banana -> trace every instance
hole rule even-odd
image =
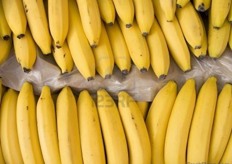
[[[144,37],[148,35],[149,33],[154,20],[154,10],[152,2],[152,0],[142,0],[144,1],[138,0],[133,0],[135,9],[135,17],[139,28],[141,32]]]
[[[5,17],[9,26],[12,31],[19,39],[24,37],[26,31],[27,23],[26,15],[24,11],[23,5],[23,1],[21,0],[2,0],[2,4],[4,13],[5,13]]]
[[[101,20],[100,13],[98,5],[97,0],[76,0],[78,5],[79,10],[82,24],[85,34],[88,40],[91,47],[96,47],[98,44],[100,39],[101,33]]]
[[[230,28],[229,40],[228,43],[231,50],[232,50],[232,28]]]
[[[52,37],[55,43],[55,46],[59,48],[63,45],[67,36],[69,25],[69,17],[68,4],[68,0],[49,0],[48,3],[48,15],[49,27],[51,34]]]
[[[1,164],[5,164],[5,160],[3,155],[1,141],[2,143],[1,138],[1,134],[2,136],[1,131],[1,121],[2,123],[1,118],[1,113],[3,112],[0,112],[0,162]],[[4,95],[6,89],[4,85],[3,87],[2,80],[2,78],[0,78],[0,103],[2,103],[2,98]]]
[[[224,84],[223,88],[218,97],[214,120],[211,137],[208,162],[211,163],[219,163],[227,144],[229,140],[232,128],[232,85],[230,84]]]
[[[160,4],[158,0],[153,0],[154,9],[156,12],[156,17],[161,28],[164,34],[170,53],[177,64],[181,70],[186,71],[190,70],[191,68],[190,53],[186,42],[180,26],[178,21],[176,17],[175,16],[172,22],[167,22],[164,16],[160,7]]]
[[[107,91],[103,89],[99,89],[97,92],[97,107],[101,126],[102,130],[106,153],[107,163],[112,164],[128,164],[129,160],[127,144],[126,138],[118,109],[114,101],[111,96],[107,93]]]
[[[109,25],[113,25],[115,21],[115,8],[113,2],[113,0],[97,0],[99,8],[100,14],[101,17],[104,22]]]
[[[151,162],[151,147],[148,133],[144,119],[139,107],[132,97],[126,92],[121,90],[118,94],[118,105],[119,111],[125,131],[126,137],[128,143],[129,155],[130,163],[136,164],[150,164]]]
[[[221,28],[223,25],[226,19],[228,22],[227,17],[228,16],[231,6],[230,8],[231,4],[231,0],[222,0],[224,1],[218,0],[212,0],[211,4],[210,13],[210,17],[212,25],[215,28]]]
[[[133,0],[113,0],[113,1],[115,8],[116,11],[118,16],[123,23],[127,28],[130,28],[132,26],[134,18],[135,12]]]
[[[62,74],[71,72],[73,68],[74,63],[73,60],[71,53],[66,41],[65,41],[62,46],[61,48],[56,48],[58,47],[54,45],[53,48],[53,55],[56,62],[59,67],[60,67],[61,71]]]
[[[227,146],[222,157],[220,161],[220,164],[227,163],[232,163],[232,155],[231,157],[232,151],[232,134],[231,132],[230,138],[228,142]]]
[[[119,25],[117,21],[115,21],[113,25],[109,26],[109,25],[104,26],[106,27],[106,29],[113,53],[115,63],[118,67],[122,73],[123,75],[127,75],[129,72],[131,68],[131,60],[130,56],[129,51],[122,33],[120,29]]]
[[[69,31],[67,37],[67,41],[74,63],[79,71],[83,77],[89,81],[89,80],[93,80],[95,76],[95,61],[94,56],[92,50],[84,33],[83,27],[82,26],[80,17],[77,5],[75,0],[69,0]]]
[[[4,40],[0,38],[0,51],[1,49],[0,54],[0,64],[4,63],[8,58],[9,57],[12,46],[12,40],[11,38],[7,40]]]
[[[185,6],[189,1],[190,3],[190,0],[176,0],[176,2],[177,8],[181,8]]]
[[[211,0],[193,0],[193,3],[196,10],[200,12],[204,12],[210,8],[211,4]]]
[[[87,90],[84,90],[80,92],[77,102],[77,107],[79,123],[80,130],[81,150],[82,148],[83,161],[84,163],[88,163],[105,164],[106,162],[104,149],[104,145],[102,136],[99,118],[97,111],[96,105],[94,101]]]
[[[52,98],[50,88],[47,86],[43,86],[41,92],[41,93],[36,106],[36,111],[38,131],[40,144],[45,163],[52,163],[61,164],[61,161],[59,151],[58,140],[56,122],[55,106]]]
[[[154,98],[148,112],[146,120],[146,124],[148,131],[150,139],[151,145],[151,162],[154,163],[160,164],[164,164],[164,152],[165,140],[166,130],[168,125],[168,121],[171,113],[172,108],[176,98],[177,92],[177,84],[173,81],[169,81],[161,88]]]
[[[149,34],[146,39],[147,39],[147,42],[150,53],[150,56],[151,66],[156,75],[159,79],[164,79],[167,75],[169,70],[170,64],[170,59],[169,52],[165,38],[163,33],[156,19],[157,18],[155,18]]]
[[[232,23],[232,3],[230,6],[230,10],[228,14],[228,17],[227,18],[230,23]]]
[[[195,109],[193,117],[189,134],[187,153],[187,162],[190,163],[208,163],[208,155],[210,143],[211,131],[213,123],[214,116],[217,99],[217,81],[216,77],[212,76],[207,79],[201,87],[196,101]]]
[[[130,28],[128,28],[126,27],[121,20],[119,20],[119,24],[126,42],[130,55],[131,58],[136,67],[141,71],[139,72],[147,72],[150,66],[150,55],[147,43],[145,37],[142,36],[139,28],[135,20]]]
[[[168,22],[173,20],[175,15],[176,9],[177,3],[176,5],[176,0],[159,0],[160,2],[161,9],[165,17]]]
[[[94,48],[93,49],[94,57],[95,55],[96,70],[100,76],[106,79],[110,79],[113,72],[114,64],[114,58],[112,50],[110,43],[105,27],[103,23],[102,22],[101,32],[102,30],[98,46]]]
[[[201,48],[203,42],[204,30],[204,25],[199,14],[195,9],[191,2],[189,2],[189,3],[185,5],[186,6],[182,8],[178,8],[176,12],[177,18],[179,22],[181,28],[183,32],[185,38],[188,43],[192,48],[197,49]],[[189,19],[190,18],[192,19]]]
[[[9,40],[11,37],[11,30],[6,19],[5,14],[3,9],[2,0],[0,2],[0,37],[4,40]]]
[[[164,152],[165,164],[182,164],[186,163],[186,154],[188,135],[194,110],[195,105],[196,95],[195,80],[193,79],[188,79],[184,84],[180,90],[178,94],[174,103],[168,124],[166,133],[165,142]]]
[[[81,148],[79,129],[76,101],[73,93],[70,87],[67,86],[62,89],[57,98],[56,104],[57,122],[58,137],[59,145],[61,160],[62,163],[83,163]]]
[[[137,104],[141,111],[144,119],[145,121],[148,112],[150,103],[146,101],[137,101]]]
[[[19,143],[24,163],[32,164],[33,163],[44,163],[43,158],[40,146],[38,133],[37,129],[36,118],[36,105],[34,93],[32,84],[28,82],[24,82],[20,90],[17,101],[17,109],[16,114],[17,124]]]
[[[20,39],[15,35],[13,35],[13,39],[14,47],[16,58],[18,62],[21,66],[24,72],[29,72],[32,70],[35,63],[37,54],[36,49],[36,45],[33,39],[29,30],[29,28],[27,28],[26,32],[24,37]]]
[[[24,9],[26,13],[28,24],[33,38],[38,46],[41,50],[44,55],[46,55],[51,54],[52,40],[49,30],[48,20],[47,19],[44,6],[43,0],[23,0],[24,5]]]

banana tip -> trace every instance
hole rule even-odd
[[[158,79],[160,80],[164,80],[165,79],[167,75],[163,74],[159,76]]]
[[[23,67],[23,68],[24,73],[28,73],[32,70],[31,69]]]
[[[110,79],[111,78],[111,74],[107,74],[106,76],[105,74],[105,79]]]
[[[148,36],[149,33],[147,32],[143,32],[142,35],[143,36],[145,37]]]
[[[122,75],[128,75],[129,71],[126,69],[125,69],[121,71],[122,73]]]
[[[205,11],[205,7],[204,3],[202,3],[198,6],[197,10],[200,12],[205,12],[206,10]]]
[[[18,37],[16,38],[20,39],[24,37],[26,35],[24,34],[20,34],[16,36]]]
[[[139,72],[144,73],[148,71],[148,69],[147,68],[143,68],[139,70],[141,71]]]
[[[4,37],[3,35],[3,40],[7,41],[8,39],[9,41],[11,37],[9,35],[5,35]]]
[[[88,77],[87,80],[88,81],[94,80],[94,77]]]
[[[178,8],[182,8],[183,7],[179,4],[176,4],[177,9]]]
[[[126,28],[128,28],[132,27],[132,24],[126,24]]]

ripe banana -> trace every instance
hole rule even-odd
[[[232,23],[232,3],[230,6],[230,10],[228,14],[228,18],[227,18],[230,23]]]
[[[61,163],[83,163],[81,148],[79,129],[76,101],[73,93],[70,87],[67,86],[62,89],[57,98],[56,104],[57,122],[58,137],[61,160]]]
[[[49,30],[48,22],[45,11],[43,0],[23,0],[24,5],[24,9],[26,13],[28,24],[34,40],[41,50],[44,55],[52,54],[51,53],[52,41],[51,36]]]
[[[107,93],[107,91],[103,89],[99,89],[97,92],[97,107],[100,120],[100,122],[102,130],[106,153],[107,163],[114,164],[128,164],[129,162],[127,143],[126,138],[121,120],[118,109],[114,101],[111,96]]]
[[[165,137],[169,119],[173,105],[175,101],[177,93],[177,85],[174,81],[170,81],[162,87],[156,95],[152,102],[151,106],[150,106],[146,120],[146,124],[148,131],[150,139],[151,145],[151,162],[154,163],[160,164],[164,164],[164,155]]]
[[[146,101],[137,101],[137,104],[142,113],[144,119],[145,121],[148,112],[150,103]]]
[[[228,142],[227,146],[222,157],[220,161],[220,164],[227,163],[232,163],[232,155],[231,157],[232,151],[232,134],[231,132],[230,138]]]
[[[182,8],[178,8],[176,12],[177,18],[179,22],[181,28],[183,32],[185,38],[188,43],[192,48],[197,49],[201,48],[203,42],[204,30],[204,25],[199,14],[195,9],[191,2],[189,2],[189,3],[185,5],[186,6]]]
[[[201,87],[197,98],[195,109],[193,117],[189,134],[187,153],[187,162],[190,163],[208,163],[208,155],[210,143],[211,131],[213,123],[214,116],[217,99],[217,81],[216,77],[212,76],[207,79]]]
[[[2,0],[0,2],[0,37],[4,40],[9,40],[11,37],[11,30],[6,19],[5,14],[3,9]]]
[[[98,46],[94,48],[93,49],[94,57],[95,55],[96,70],[100,76],[106,79],[110,79],[113,72],[114,64],[114,58],[110,43],[105,27],[103,23],[102,22],[101,32],[102,30]]]
[[[154,9],[152,4],[152,0],[142,0],[144,1],[138,0],[133,0],[135,9],[135,17],[139,28],[143,36],[147,36],[149,33],[154,20]]]
[[[83,160],[84,163],[91,163],[102,164],[106,163],[103,140],[101,130],[99,118],[97,111],[96,105],[94,101],[87,90],[84,90],[80,92],[77,102],[78,120],[79,118],[80,135],[81,145]]]
[[[32,164],[33,163],[44,163],[43,158],[40,146],[37,128],[36,119],[36,105],[34,93],[32,84],[28,82],[24,82],[20,90],[17,101],[17,106],[16,113],[18,134],[19,142],[20,147],[24,163]]]
[[[204,12],[210,8],[211,4],[211,0],[193,0],[193,3],[196,10],[200,12]]]
[[[16,108],[17,104],[18,92],[12,89],[8,89],[4,95],[2,99],[1,108],[1,145],[4,158],[6,163],[23,163],[22,155],[21,152],[19,144],[17,128],[16,119]]]
[[[208,162],[211,163],[219,163],[227,144],[229,140],[232,128],[232,85],[230,84],[224,84],[223,88],[218,97],[214,120],[211,137],[210,145]]]
[[[222,0],[224,1],[218,0],[212,0],[210,11],[211,22],[213,27],[216,28],[221,28],[223,25],[225,21],[226,19],[227,21],[228,12],[229,14],[231,4],[231,0]]]
[[[101,33],[101,20],[99,8],[97,2],[97,0],[76,0],[78,5],[79,10],[82,24],[85,34],[88,40],[91,47],[96,47],[98,44],[100,39]]]
[[[8,58],[9,57],[12,46],[12,40],[11,38],[7,40],[4,40],[0,38],[0,51],[1,49],[0,54],[0,64],[4,63]]]
[[[74,62],[73,64],[73,59],[66,41],[65,41],[62,46],[63,47],[58,48],[54,44],[53,49],[53,55],[56,62],[59,67],[60,67],[61,71],[62,74],[71,72],[73,68]]]
[[[176,0],[176,2],[177,8],[181,8],[185,6],[189,1],[190,3],[190,0]]]
[[[1,111],[0,114],[0,162],[1,164],[5,164],[5,161],[3,155],[1,143],[1,121],[2,123],[1,118]],[[2,103],[2,98],[5,92],[5,88],[6,89],[2,84],[2,78],[0,78],[0,103]]]
[[[59,151],[58,140],[56,122],[55,106],[52,98],[50,88],[47,86],[43,86],[41,92],[40,96],[37,103],[36,110],[37,122],[39,138],[41,148],[45,163],[53,163],[60,164],[61,162]]]
[[[1,3],[2,1],[3,10],[5,14],[5,17],[9,26],[12,31],[19,39],[24,37],[26,30],[27,25],[27,21],[23,6],[23,1],[21,0],[2,0]]]
[[[165,164],[182,164],[186,163],[186,154],[188,135],[194,110],[195,105],[196,95],[195,80],[193,79],[188,79],[182,87],[179,92],[174,103],[170,117],[167,128],[165,140],[165,149],[164,147],[165,153],[164,151]]]
[[[118,105],[119,111],[125,131],[126,137],[128,143],[129,155],[130,163],[139,164],[150,164],[151,162],[151,147],[148,133],[144,119],[139,107],[135,101],[133,99],[128,93],[124,91],[120,91],[118,94]]]
[[[115,63],[118,67],[122,73],[123,75],[127,75],[129,72],[131,68],[131,60],[130,56],[129,51],[122,33],[120,29],[119,25],[117,21],[115,21],[113,25],[109,26],[109,25],[104,26],[106,27],[106,29],[113,53]]]
[[[188,47],[182,32],[178,21],[176,17],[175,16],[172,22],[167,22],[164,16],[160,7],[160,4],[158,0],[153,0],[154,8],[154,9],[156,12],[156,16],[159,24],[164,34],[170,53],[179,67],[184,71],[187,71],[191,69],[190,54]]]
[[[229,40],[228,43],[231,50],[232,50],[232,28],[230,28]]]
[[[67,37],[67,42],[74,62],[77,68],[84,78],[88,80],[93,80],[95,76],[95,61],[94,56],[92,50],[84,33],[83,27],[82,26],[80,17],[77,5],[76,0],[69,0],[69,31]]]
[[[159,79],[164,79],[167,75],[169,70],[170,64],[170,59],[169,52],[165,38],[161,29],[156,19],[157,18],[155,18],[149,34],[146,39],[147,39],[147,42],[150,53],[150,59],[152,68],[156,75]]]
[[[30,72],[32,69],[35,63],[37,54],[36,49],[36,45],[33,39],[29,30],[29,28],[27,28],[26,32],[24,37],[20,39],[15,35],[13,35],[13,39],[14,47],[16,58],[18,62],[21,66],[24,72]]]
[[[55,43],[55,46],[59,48],[62,47],[62,46],[65,41],[68,31],[69,21],[68,0],[49,0],[48,3],[48,15],[49,27],[51,34],[52,37]]]
[[[142,36],[136,21],[133,22],[132,27],[128,28],[125,26],[121,20],[119,20],[119,24],[126,42],[130,55],[130,56],[132,60],[136,66],[140,71],[141,72],[147,72],[150,66],[150,56],[148,46],[145,37]]]
[[[113,0],[97,0],[98,4],[101,17],[104,22],[109,25],[113,25],[115,21],[116,14],[115,12],[115,8],[113,2]]]
[[[135,11],[134,7],[133,0],[113,0],[114,5],[118,16],[123,23],[123,25],[127,27],[128,28],[130,28],[132,26],[134,18]]]
[[[168,22],[173,20],[175,15],[176,9],[177,4],[176,6],[176,0],[159,0],[160,2],[161,9],[165,17]]]

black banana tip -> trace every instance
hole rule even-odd
[[[143,36],[145,37],[148,36],[149,33],[147,32],[143,32],[142,35]]]
[[[20,34],[16,37],[19,39],[23,38],[25,35],[26,34]]]
[[[105,79],[110,79],[111,78],[111,74],[107,74],[106,76],[105,74]]]
[[[205,58],[206,54],[202,54],[197,58],[201,60]]]
[[[88,77],[87,80],[88,81],[94,80],[94,77]]]
[[[91,47],[92,48],[96,48],[97,46],[97,44],[93,43],[95,44],[90,45]]]
[[[195,46],[194,49],[200,49],[201,47],[201,45],[197,45],[199,46]]]
[[[110,23],[106,23],[108,24],[106,25],[113,26],[114,23],[113,22],[109,22]]]
[[[139,70],[141,71],[139,72],[144,73],[148,71],[148,69],[147,68],[143,68]]]
[[[126,24],[126,28],[128,28],[132,27],[132,24]]]
[[[206,10],[205,11],[205,7],[204,3],[201,3],[198,7],[197,11],[198,10],[200,12],[205,12]]]
[[[160,80],[164,80],[165,79],[167,75],[163,74],[159,76],[158,79]]]
[[[178,8],[182,8],[182,6],[178,4],[176,4],[177,9]]]
[[[121,71],[122,73],[122,75],[128,75],[129,71],[126,69],[125,69]]]
[[[220,28],[221,27],[213,26],[214,29],[219,30]]]
[[[8,40],[11,38],[9,35],[5,35],[4,37],[3,35],[3,40],[7,41]]]
[[[32,70],[31,69],[23,67],[23,68],[24,73],[28,73]]]

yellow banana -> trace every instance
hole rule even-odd
[[[83,158],[83,162],[85,163],[89,163],[104,164],[106,163],[103,140],[101,130],[99,118],[97,111],[97,109],[94,101],[87,90],[84,90],[80,92],[77,102],[78,117],[79,121],[80,133],[81,146]]]
[[[106,29],[113,53],[115,63],[118,67],[122,73],[122,74],[127,75],[129,72],[131,68],[131,60],[130,56],[129,51],[122,33],[120,29],[119,25],[117,21],[115,21],[113,25],[109,26],[109,25],[104,26],[106,27]]]
[[[232,50],[232,28],[230,28],[229,40],[228,43],[231,50]]]
[[[37,122],[39,138],[41,148],[45,163],[52,163],[61,164],[61,161],[59,151],[58,140],[56,122],[55,106],[52,98],[50,88],[47,86],[43,86],[41,92],[40,96],[37,103],[36,110]]]
[[[82,26],[80,17],[76,1],[74,0],[69,0],[69,31],[67,37],[67,42],[74,62],[77,68],[84,78],[88,80],[88,81],[94,79],[95,75],[95,61],[94,56],[92,50],[84,33],[83,27]]]
[[[36,49],[36,45],[33,39],[29,30],[29,28],[27,28],[26,32],[24,37],[20,39],[15,35],[13,35],[13,39],[14,47],[16,58],[18,62],[21,66],[24,72],[29,72],[32,70],[35,63],[37,54]]]
[[[177,8],[181,8],[185,6],[189,1],[190,3],[190,0],[176,0],[176,2]]]
[[[73,60],[71,53],[66,41],[65,41],[62,46],[63,47],[58,48],[54,44],[53,49],[53,55],[56,62],[59,67],[60,67],[61,71],[62,74],[71,72],[73,68],[74,63]]]
[[[94,57],[95,55],[96,70],[99,74],[102,77],[106,79],[111,78],[112,72],[113,74],[114,62],[114,58],[110,43],[105,27],[103,23],[102,22],[101,32],[102,30],[101,35],[98,46],[94,48],[93,49]]]
[[[100,122],[102,130],[106,153],[107,163],[112,164],[128,164],[129,162],[127,143],[126,138],[118,109],[114,101],[111,96],[107,93],[107,91],[103,89],[99,89],[97,92],[97,107],[100,120]]]
[[[2,1],[3,10],[5,14],[5,17],[9,26],[12,31],[19,39],[24,37],[26,31],[27,21],[23,6],[23,1],[21,0],[2,0],[1,3]]]
[[[160,4],[158,0],[153,0],[154,8],[154,9],[156,12],[156,16],[159,24],[164,34],[170,53],[177,64],[183,71],[187,71],[191,69],[190,54],[188,47],[182,32],[178,21],[176,17],[175,16],[172,22],[167,22],[164,16],[160,7]]]
[[[0,37],[4,40],[9,40],[11,37],[11,30],[6,19],[5,14],[3,9],[2,0],[0,2]]]
[[[109,25],[113,25],[115,21],[115,16],[116,16],[115,12],[115,8],[113,2],[113,0],[97,0],[98,4],[101,17],[104,22]]]
[[[17,101],[17,111],[16,115],[17,119],[17,124],[19,143],[24,163],[26,164],[39,163],[44,163],[43,158],[40,146],[37,128],[36,119],[36,105],[34,93],[32,84],[28,82],[24,82],[20,90]]]
[[[217,99],[217,79],[213,76],[207,79],[201,87],[197,97],[195,109],[193,117],[189,134],[187,153],[187,162],[190,163],[208,163],[208,155],[210,143],[211,131],[213,123],[214,115]]]
[[[55,43],[55,46],[59,48],[62,47],[62,46],[65,41],[68,31],[69,25],[69,21],[68,0],[49,0],[48,3],[48,13],[49,27],[51,34],[52,37]]]
[[[0,54],[0,64],[4,63],[8,58],[9,57],[12,46],[12,40],[11,38],[7,40],[4,40],[0,38],[0,51],[1,49]]]
[[[232,3],[230,6],[230,10],[228,14],[228,18],[227,18],[230,23],[232,23]]]
[[[130,28],[132,26],[134,18],[135,11],[134,7],[133,0],[113,0],[114,5],[118,16],[123,23],[127,28]]]
[[[220,164],[227,163],[229,164],[232,163],[232,155],[231,157],[232,151],[232,134],[231,132],[230,138],[228,142],[227,146],[222,157],[220,161]]]
[[[155,18],[149,34],[146,39],[147,39],[147,42],[150,53],[151,67],[152,65],[153,70],[158,78],[160,79],[164,79],[167,75],[169,70],[170,64],[170,59],[169,52],[165,38],[163,33],[156,19],[157,18]]]
[[[224,84],[223,88],[218,97],[217,103],[214,120],[211,136],[210,146],[209,151],[209,155],[208,162],[211,163],[219,163],[227,144],[229,140],[232,128],[232,85],[230,84]]]
[[[1,143],[2,142],[1,139],[1,121],[2,123],[1,118],[1,113],[3,112],[0,112],[0,162],[1,164],[5,164],[5,160],[3,156],[2,148]],[[2,98],[4,95],[6,89],[3,85],[2,82],[2,78],[0,78],[0,103],[2,103]]]
[[[160,2],[161,9],[165,17],[168,22],[173,20],[175,15],[176,9],[177,4],[176,6],[176,0],[159,0]]]
[[[52,41],[51,36],[49,31],[49,27],[48,22],[45,11],[43,0],[23,0],[24,5],[24,9],[26,13],[28,24],[34,40],[41,50],[44,55],[52,54],[51,53]]]
[[[73,93],[70,87],[67,86],[62,89],[57,98],[56,104],[57,122],[58,137],[59,145],[61,160],[62,163],[81,163],[79,164],[83,163],[81,148],[79,129],[76,101]]]
[[[88,40],[91,47],[96,47],[98,44],[100,39],[101,33],[101,20],[99,8],[97,2],[97,0],[76,0],[78,5],[79,10],[82,24],[85,34]]]
[[[193,3],[196,10],[200,12],[204,12],[210,8],[211,4],[211,0],[193,0]]]
[[[144,119],[139,107],[135,101],[133,99],[128,93],[124,91],[120,91],[118,94],[118,105],[119,111],[125,131],[127,142],[128,142],[129,156],[130,163],[137,164],[150,164],[151,162],[151,147],[148,133]]]
[[[138,0],[133,0],[135,9],[135,17],[139,28],[143,36],[147,36],[149,33],[154,20],[154,10],[152,2],[152,0],[142,0],[144,1]]]
[[[150,103],[147,101],[137,101],[137,104],[141,111],[144,119],[145,121],[148,112]]]
[[[133,22],[132,27],[128,28],[125,26],[121,20],[119,20],[119,24],[126,42],[130,55],[130,56],[132,60],[136,66],[140,71],[141,72],[147,72],[150,66],[150,56],[148,46],[145,37],[142,36],[136,21]]]
[[[166,131],[168,124],[169,119],[173,105],[175,101],[177,93],[177,85],[174,81],[170,81],[161,88],[154,98],[148,112],[146,120],[146,123],[150,139],[151,145],[151,162],[154,163],[160,164],[164,164],[164,151],[165,141]]]
[[[194,110],[195,105],[196,95],[195,80],[193,79],[188,79],[184,84],[180,90],[177,96],[174,104],[172,110],[168,124],[166,133],[165,142],[165,149],[164,147],[165,153],[164,151],[165,164],[185,164],[186,162],[186,151],[187,147],[188,135]]]

